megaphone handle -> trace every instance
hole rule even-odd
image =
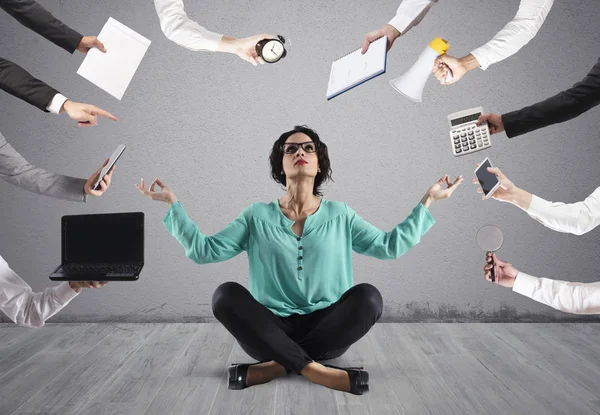
[[[448,83],[449,83],[453,81],[453,74],[450,68],[445,64],[444,65],[447,70],[447,75],[446,73],[445,82]]]
[[[490,272],[491,282],[495,282],[495,273],[494,269],[495,263],[494,264],[493,254],[491,258],[491,262],[492,268],[491,267]]]

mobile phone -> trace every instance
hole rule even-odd
[[[108,163],[102,169],[100,173],[95,180],[92,189],[95,190],[99,190],[100,188],[99,186],[102,179],[108,172],[116,163],[119,158],[126,148],[126,145],[122,144],[117,147],[117,148],[113,153],[109,159]]]
[[[475,171],[476,177],[483,191],[485,198],[488,199],[490,198],[500,185],[500,183],[496,175],[487,171],[487,167],[492,167],[490,160],[486,157]]]

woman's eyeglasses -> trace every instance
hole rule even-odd
[[[299,143],[283,143],[283,152],[286,154],[295,154],[298,150],[300,145],[304,151],[308,153],[312,153],[317,151],[317,144],[312,141],[307,142]]]

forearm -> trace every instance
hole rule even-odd
[[[27,162],[0,134],[0,179],[25,190],[51,197],[72,201],[82,202],[86,201],[84,190],[85,181],[87,180],[73,177],[55,174],[34,166]]]
[[[512,290],[558,310],[565,312],[579,314],[600,314],[600,282],[590,283],[583,283],[562,281],[543,278],[538,278],[519,271]]]
[[[572,119],[600,104],[600,58],[587,76],[571,88],[535,104],[502,115],[502,119],[507,136],[510,138],[530,132],[540,128]]]
[[[544,22],[546,17],[552,6],[554,0],[521,0],[518,12],[512,20],[486,44],[470,52],[478,61],[484,70],[493,64],[503,60],[516,53],[534,37]]]
[[[17,324],[28,327],[40,327],[44,326],[46,320],[50,318],[63,309],[78,293],[69,287],[69,283],[65,282],[56,287],[48,288],[40,293],[34,293],[30,291],[23,292],[21,298],[15,299],[16,303],[22,305],[16,309],[14,315],[9,317]]]
[[[433,3],[437,3],[437,0],[403,0],[398,8],[395,16],[388,24],[394,27],[398,31],[398,35],[405,33],[420,22],[430,9]]]
[[[585,234],[600,225],[600,188],[597,188],[594,192],[583,201],[569,204],[558,202],[550,202],[536,196],[532,196],[531,203],[527,210],[528,215],[537,220],[545,226],[556,231],[578,235]]]
[[[7,0],[5,1],[0,1],[0,7],[12,16],[24,26],[34,31],[53,43],[71,53],[75,51],[83,36],[57,19],[37,2],[32,0]]]
[[[194,51],[199,51],[203,50],[210,51],[216,51],[223,36],[206,29],[190,19],[185,12],[182,0],[155,0],[154,2],[156,11],[160,21],[161,29],[167,38],[181,46]]]
[[[59,92],[42,81],[34,77],[28,72],[18,65],[6,59],[0,58],[0,88],[10,94],[34,106],[43,111],[48,112],[47,107],[51,101]]]
[[[517,206],[525,211],[528,210],[532,200],[532,194],[524,190],[519,188],[515,188],[511,193],[507,201],[512,204]]]

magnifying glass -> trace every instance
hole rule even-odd
[[[487,252],[491,252],[493,253],[501,248],[504,238],[502,231],[498,227],[491,225],[486,225],[479,229],[476,235],[477,244],[481,248]],[[494,282],[495,280],[494,265],[493,256],[491,263],[492,267],[490,271],[491,273],[491,281]]]

